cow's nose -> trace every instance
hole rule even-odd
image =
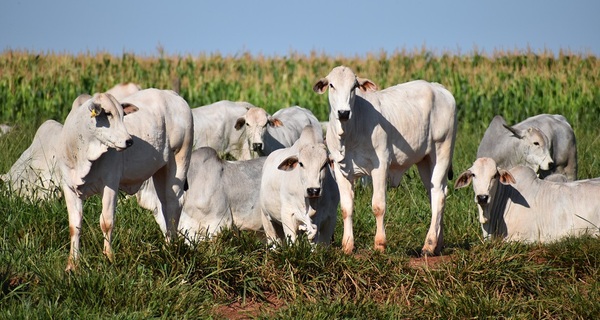
[[[339,120],[345,121],[343,120],[348,120],[350,115],[350,111],[348,110],[341,110],[339,111],[338,112],[338,116]]]
[[[307,188],[307,194],[309,198],[319,197],[320,195],[321,188]]]
[[[478,204],[487,204],[489,197],[488,195],[477,195],[477,200]]]
[[[253,151],[261,151],[262,149],[263,144],[261,143],[253,143],[252,145]]]
[[[127,139],[125,145],[126,143],[126,148],[128,148],[132,146],[134,142],[133,139]]]

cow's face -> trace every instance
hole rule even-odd
[[[376,85],[368,79],[362,79],[357,77],[352,70],[344,66],[338,66],[331,71],[326,77],[321,79],[314,85],[313,90],[320,94],[324,93],[329,88],[330,120],[338,123],[337,127],[341,130],[341,124],[351,119],[354,111],[354,104],[356,96],[356,89],[358,88],[363,91],[377,91]]]
[[[127,131],[124,124],[123,119],[126,111],[112,95],[108,94],[97,94],[86,103],[90,112],[90,129],[93,133],[94,137],[109,148],[113,148],[120,152],[133,144],[132,138]],[[126,105],[127,114],[139,110],[134,105]]]
[[[457,179],[455,186],[456,189],[468,186],[472,182],[475,196],[474,201],[484,210],[480,210],[481,215],[479,218],[482,224],[487,222],[491,218],[485,215],[488,211],[486,208],[493,200],[498,183],[499,182],[504,184],[515,183],[514,177],[508,171],[498,168],[496,163],[493,159],[482,157],[484,158],[479,158],[473,163],[472,167],[461,174]]]
[[[520,147],[522,149],[525,159],[524,159],[527,166],[531,168],[536,172],[540,170],[550,170],[553,166],[553,160],[551,156],[550,143],[548,138],[539,128],[531,127],[525,130],[518,130],[511,127],[504,126],[513,133],[516,138],[520,140]]]
[[[317,198],[321,196],[321,192],[325,175],[325,170],[329,170],[328,165],[329,167],[330,162],[327,154],[325,145],[321,143],[317,143],[315,144],[307,144],[300,147],[298,154],[287,158],[278,166],[278,170],[290,171],[297,170],[304,193],[305,198]]]
[[[235,127],[238,130],[245,126],[246,130],[247,140],[252,150],[262,155],[264,148],[264,137],[268,126],[274,127],[283,125],[281,121],[270,116],[264,109],[256,107],[251,107],[247,112],[244,117],[239,118],[236,122]]]

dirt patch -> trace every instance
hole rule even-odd
[[[427,256],[415,258],[410,258],[409,263],[410,267],[415,269],[420,268],[425,268],[434,269],[438,267],[443,263],[451,260],[451,256],[448,255],[444,256]]]
[[[215,312],[220,316],[227,319],[232,319],[236,320],[241,319],[251,319],[257,317],[257,316],[266,312],[271,312],[282,308],[286,303],[273,294],[266,294],[266,300],[253,300],[244,302],[240,299],[229,304],[216,307]]]

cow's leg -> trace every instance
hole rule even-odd
[[[284,238],[291,243],[295,243],[297,237],[298,221],[301,220],[295,217],[294,211],[288,208],[282,207],[281,217],[281,221],[283,229],[284,234]]]
[[[274,226],[272,221],[268,214],[262,211],[260,213],[262,221],[263,227],[268,243],[271,244],[277,241],[277,233]]]
[[[140,206],[149,210],[152,210],[153,215],[163,234],[166,235],[166,223],[164,219],[164,214],[162,210],[162,206],[154,186],[153,179],[150,178],[145,181],[144,182],[136,194],[136,198]]]
[[[429,195],[430,199],[432,216],[430,225],[422,251],[423,255],[439,254],[443,245],[443,214],[445,203],[445,193],[447,186],[447,173],[450,163],[448,160],[436,161],[431,156],[426,158],[417,164],[421,179]]]
[[[83,212],[83,202],[69,187],[63,186],[63,191],[68,213],[70,238],[70,251],[66,271],[71,271],[76,269],[76,260],[78,259],[80,246],[80,236]]]
[[[340,205],[343,223],[342,250],[348,254],[352,252],[354,248],[353,225],[352,217],[354,206],[354,188],[353,181],[342,175],[342,174],[337,163],[335,163],[334,168],[336,180],[340,195]]]
[[[386,238],[384,220],[386,209],[386,189],[387,169],[383,163],[382,163],[379,168],[373,169],[371,173],[372,175],[373,190],[372,203],[372,208],[376,223],[376,231],[374,245],[375,250],[384,252],[386,245]]]
[[[167,242],[177,235],[177,231],[183,202],[183,187],[185,176],[181,177],[177,177],[181,174],[174,164],[172,165],[168,165],[158,170],[153,176],[153,181],[157,195],[160,200],[165,222],[166,232],[165,237]]]
[[[114,255],[111,244],[113,227],[114,225],[114,216],[116,207],[117,199],[118,188],[109,186],[105,186],[103,190],[102,199],[102,212],[100,216],[100,226],[103,233],[104,240],[103,241],[103,252],[111,262],[114,262]]]

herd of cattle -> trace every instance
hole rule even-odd
[[[320,95],[328,91],[330,109],[328,122],[323,126],[309,110],[296,106],[282,109],[272,115],[250,103],[225,101],[191,109],[185,100],[171,90],[145,89],[131,83],[118,85],[104,93],[77,96],[63,125],[50,119],[39,127],[31,144],[2,179],[11,191],[29,199],[44,200],[55,196],[61,189],[67,206],[71,243],[67,271],[76,268],[83,211],[82,201],[95,193],[102,196],[101,228],[104,235],[104,254],[112,261],[111,235],[119,190],[135,196],[141,207],[151,210],[166,239],[181,235],[188,241],[208,239],[224,228],[235,226],[243,230],[263,231],[269,241],[295,240],[301,231],[313,242],[328,244],[332,241],[339,205],[343,221],[342,249],[349,254],[354,248],[352,216],[354,209],[354,182],[359,177],[370,176],[373,185],[372,208],[376,222],[375,249],[384,251],[386,244],[384,222],[387,186],[398,187],[405,171],[415,164],[430,198],[431,222],[422,250],[423,254],[438,254],[443,246],[442,225],[448,179],[452,179],[452,159],[457,128],[456,102],[451,93],[440,84],[423,81],[414,81],[379,90],[372,81],[358,77],[351,69],[340,65],[314,84],[313,90]],[[474,165],[459,176],[455,184],[456,189],[473,184],[483,234],[511,240],[549,242],[568,235],[600,232],[600,200],[593,195],[600,193],[600,179],[577,180],[577,154],[574,131],[562,115],[541,114],[510,127],[500,115],[492,120],[480,144]],[[237,159],[226,162],[224,155]]]

